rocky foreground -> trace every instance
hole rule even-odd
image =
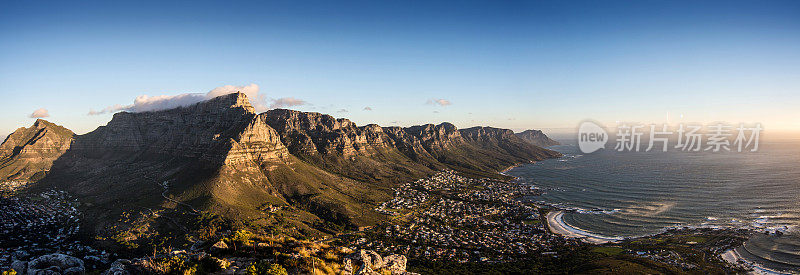
[[[174,251],[169,255],[160,255],[152,257],[129,259],[118,259],[112,262],[109,268],[102,271],[92,270],[104,275],[154,274],[288,274],[287,269],[272,259],[262,259],[243,257],[214,257],[205,252],[191,253],[182,250]],[[411,275],[416,273],[406,271],[407,260],[405,256],[399,255],[388,255],[384,257],[371,250],[360,250],[346,255],[340,264],[330,264],[329,259],[311,263],[310,269],[303,271],[313,274],[320,272],[324,274],[363,275],[385,274],[402,275]],[[60,253],[54,253],[33,258],[29,258],[22,255],[15,255],[14,261],[7,269],[6,273],[31,274],[56,274],[71,275],[86,274],[89,270],[80,258]],[[293,274],[298,272],[299,268],[295,267]]]

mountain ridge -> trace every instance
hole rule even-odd
[[[520,133],[514,134],[522,139],[534,145],[541,147],[545,147],[557,145],[560,145],[560,143],[552,139],[547,136],[540,130],[527,130]]]
[[[114,227],[117,217],[132,211],[147,215],[143,209],[164,209],[178,214],[184,205],[235,220],[247,220],[267,224],[275,222],[275,218],[263,211],[264,207],[289,209],[294,218],[289,221],[294,229],[306,232],[336,232],[337,228],[370,225],[384,218],[372,209],[380,202],[390,198],[391,189],[402,183],[432,174],[443,169],[450,169],[477,176],[499,176],[498,172],[512,165],[554,157],[560,154],[527,143],[508,130],[482,127],[459,130],[451,123],[431,124],[408,127],[383,127],[373,124],[359,126],[345,118],[336,118],[325,114],[278,109],[256,114],[244,93],[233,93],[189,106],[166,110],[139,113],[117,112],[108,124],[86,134],[75,136],[71,147],[55,160],[49,172],[32,190],[54,188],[66,190],[85,203],[84,208],[93,231],[102,232]],[[171,226],[165,215],[152,221],[153,226]]]

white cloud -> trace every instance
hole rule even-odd
[[[36,110],[31,114],[28,116],[31,118],[43,118],[48,117],[50,116],[48,110],[44,108],[41,108]]]
[[[428,99],[426,103],[428,105],[432,105],[447,106],[453,104],[449,101],[444,99]]]
[[[214,89],[205,94],[197,93],[187,93],[175,95],[165,95],[153,96],[143,95],[136,97],[133,104],[127,105],[122,105],[118,104],[107,107],[99,111],[90,110],[88,115],[97,115],[121,111],[134,112],[142,112],[162,110],[191,105],[206,100],[220,96],[237,92],[241,92],[246,95],[257,112],[266,111],[266,101],[264,95],[259,94],[259,87],[256,83],[244,86],[225,85]]]
[[[372,108],[368,106],[367,106],[362,109],[365,111],[372,111]]]
[[[336,112],[341,113],[346,113],[349,111],[345,109],[341,109]]]
[[[283,98],[273,99],[271,100],[270,109],[281,108],[283,108],[295,106],[306,105],[307,103],[305,101],[291,97],[285,97]]]

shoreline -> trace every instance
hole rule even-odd
[[[751,274],[767,275],[782,275],[784,274],[789,275],[792,273],[787,273],[767,268],[753,261],[751,261],[740,255],[737,249],[741,248],[741,247],[733,249],[730,249],[719,255],[726,262],[732,265],[736,266],[740,266],[748,269],[752,269]]]
[[[505,173],[512,169],[516,168],[521,166],[523,164],[517,164],[510,166],[503,170],[498,173],[505,175]]]
[[[563,221],[563,216],[566,210],[556,209],[547,213],[546,218],[548,226],[550,232],[560,235],[566,238],[577,239],[589,244],[598,245],[613,243],[623,240],[625,238],[620,238],[608,237],[595,234],[573,227]],[[792,274],[765,267],[757,262],[749,260],[739,254],[737,250],[742,247],[728,250],[719,255],[724,261],[735,266],[739,266],[752,270],[750,274],[778,275]]]
[[[546,218],[548,226],[550,232],[560,235],[567,238],[578,239],[586,243],[594,245],[599,245],[611,243],[615,243],[624,239],[603,236],[591,233],[571,226],[563,221],[563,214],[567,212],[565,210],[555,209],[547,213]],[[747,259],[739,254],[737,250],[738,248],[728,250],[718,255],[724,261],[735,266],[740,266],[751,270],[750,274],[769,275],[785,275],[792,274],[765,267],[756,262]]]
[[[603,236],[590,233],[571,226],[565,223],[563,219],[564,210],[553,210],[547,213],[546,218],[549,230],[553,233],[569,238],[579,239],[582,241],[595,245],[599,244],[614,243],[623,239]]]

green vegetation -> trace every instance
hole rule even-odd
[[[148,262],[151,265],[146,267],[158,273],[163,274],[176,274],[187,275],[194,274],[198,272],[198,265],[194,263],[183,257],[173,256],[174,257],[158,258],[154,259]]]
[[[625,251],[623,248],[619,247],[605,247],[599,246],[591,249],[592,252],[603,254],[607,256],[613,256],[618,255]]]
[[[535,219],[529,219],[527,220],[523,220],[522,222],[527,225],[530,225],[537,224],[541,223],[541,220]]]
[[[286,269],[282,266],[278,264],[271,264],[266,261],[260,261],[262,262],[255,263],[251,265],[247,268],[247,274],[252,275],[287,275],[288,273]]]

